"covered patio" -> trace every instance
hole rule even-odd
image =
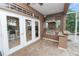
[[[74,42],[76,41],[78,42],[77,40],[73,41],[72,40],[72,36],[68,36],[71,34],[69,33],[74,34],[74,39],[78,39],[77,37],[78,33],[77,35],[78,29],[78,25],[79,23],[77,21],[79,14],[73,14],[77,16],[69,15],[72,16],[68,18],[68,14],[66,13],[68,13],[70,4],[68,3],[54,3],[56,4],[52,3],[4,3],[0,4],[0,19],[1,17],[0,24],[1,25],[0,28],[1,28],[0,31],[0,50],[2,54],[2,55],[6,56],[4,55],[11,56],[71,56],[76,55],[74,56],[79,56],[78,49],[79,51],[79,45],[78,45],[79,43]],[[75,17],[76,19],[76,21],[73,21],[72,18]],[[69,24],[71,23],[71,24],[69,27],[68,24]],[[72,22],[71,22],[68,20],[72,20]],[[70,26],[75,26],[72,28],[73,27]],[[73,31],[71,30],[73,29]]]

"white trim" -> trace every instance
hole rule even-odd
[[[67,14],[76,13],[74,12],[68,12]]]
[[[4,55],[7,54],[8,48],[8,39],[7,34],[7,30],[6,26],[7,28],[6,17],[4,14],[0,13],[1,15],[0,14],[1,18],[1,25],[2,31],[1,29],[2,33],[2,47]]]
[[[74,40],[76,43],[77,35],[77,11],[76,13],[75,20],[76,18],[75,23],[75,40]]]
[[[24,17],[20,17],[20,24],[19,22],[20,26],[20,36],[21,34],[20,39],[21,39],[20,42],[21,40],[21,45],[23,45],[23,47],[26,43],[26,34],[25,30],[26,32],[25,27],[25,18]]]
[[[79,39],[77,38],[77,34],[78,28],[77,30],[79,23],[78,25],[78,21],[79,21],[77,17],[78,17],[77,12],[76,13],[76,17],[75,15],[76,20],[76,24],[75,27],[76,25],[75,32],[75,43],[79,43]]]
[[[69,12],[67,13],[66,14],[76,13],[79,13],[79,12]]]
[[[2,46],[3,48],[2,41],[2,31],[1,24],[1,19],[0,21],[0,51],[3,56],[4,54],[3,49]],[[1,14],[0,15],[0,20],[1,18],[2,20]]]
[[[35,40],[35,21],[33,19],[31,23],[32,25],[32,40]]]

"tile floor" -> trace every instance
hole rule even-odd
[[[79,56],[79,44],[72,43],[71,41],[68,42],[68,46],[66,50],[62,50],[57,48],[58,43],[57,45],[57,43],[45,40],[40,40],[38,41],[33,44],[18,51],[10,55],[11,56]]]

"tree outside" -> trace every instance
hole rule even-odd
[[[67,14],[66,26],[66,30],[70,32],[70,33],[74,33],[75,31],[75,13],[69,13],[71,14]],[[68,12],[71,12],[73,10],[68,10]]]
[[[75,12],[73,13],[67,14],[66,26],[66,30],[70,32],[71,33],[75,33],[75,23],[76,17],[75,19],[76,13],[76,12],[71,9],[69,9],[68,12]],[[79,13],[77,13],[77,17],[78,23],[77,28],[77,32],[79,32]]]

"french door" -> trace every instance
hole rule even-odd
[[[68,40],[74,41],[75,39],[75,27],[76,21],[75,17],[76,13],[69,13],[67,14],[66,23],[66,29],[68,32]]]
[[[19,25],[21,25],[19,17],[14,16],[17,14],[9,15],[10,14],[5,15],[7,14],[2,14],[1,17],[2,17],[1,21],[2,31],[2,38],[3,52],[4,54],[2,55],[8,55],[16,51],[22,47],[23,46],[22,43],[23,43],[21,37],[22,37],[21,30],[20,31],[21,26]]]
[[[79,13],[77,12],[70,12],[72,13],[68,13],[67,16],[66,25],[66,29],[68,32],[68,36],[70,40],[74,42],[79,43]]]
[[[40,21],[38,19],[27,17],[20,15],[19,15],[15,13],[10,12],[3,10],[0,9],[0,25],[1,31],[0,29],[1,33],[1,39],[0,43],[3,45],[0,46],[0,50],[2,50],[2,54],[4,55],[8,55],[13,53],[13,52],[17,51],[22,48],[26,46],[31,44],[32,43],[33,43],[38,40],[40,39]]]
[[[20,30],[19,26],[20,28],[19,23],[19,18],[14,17],[10,16],[7,16],[7,30],[8,34],[7,32],[8,36],[9,48],[10,49],[19,45],[20,45]]]
[[[40,21],[36,19],[25,19],[25,28],[26,36],[25,34],[26,38],[26,44],[29,43],[30,43],[36,40],[40,39]]]

